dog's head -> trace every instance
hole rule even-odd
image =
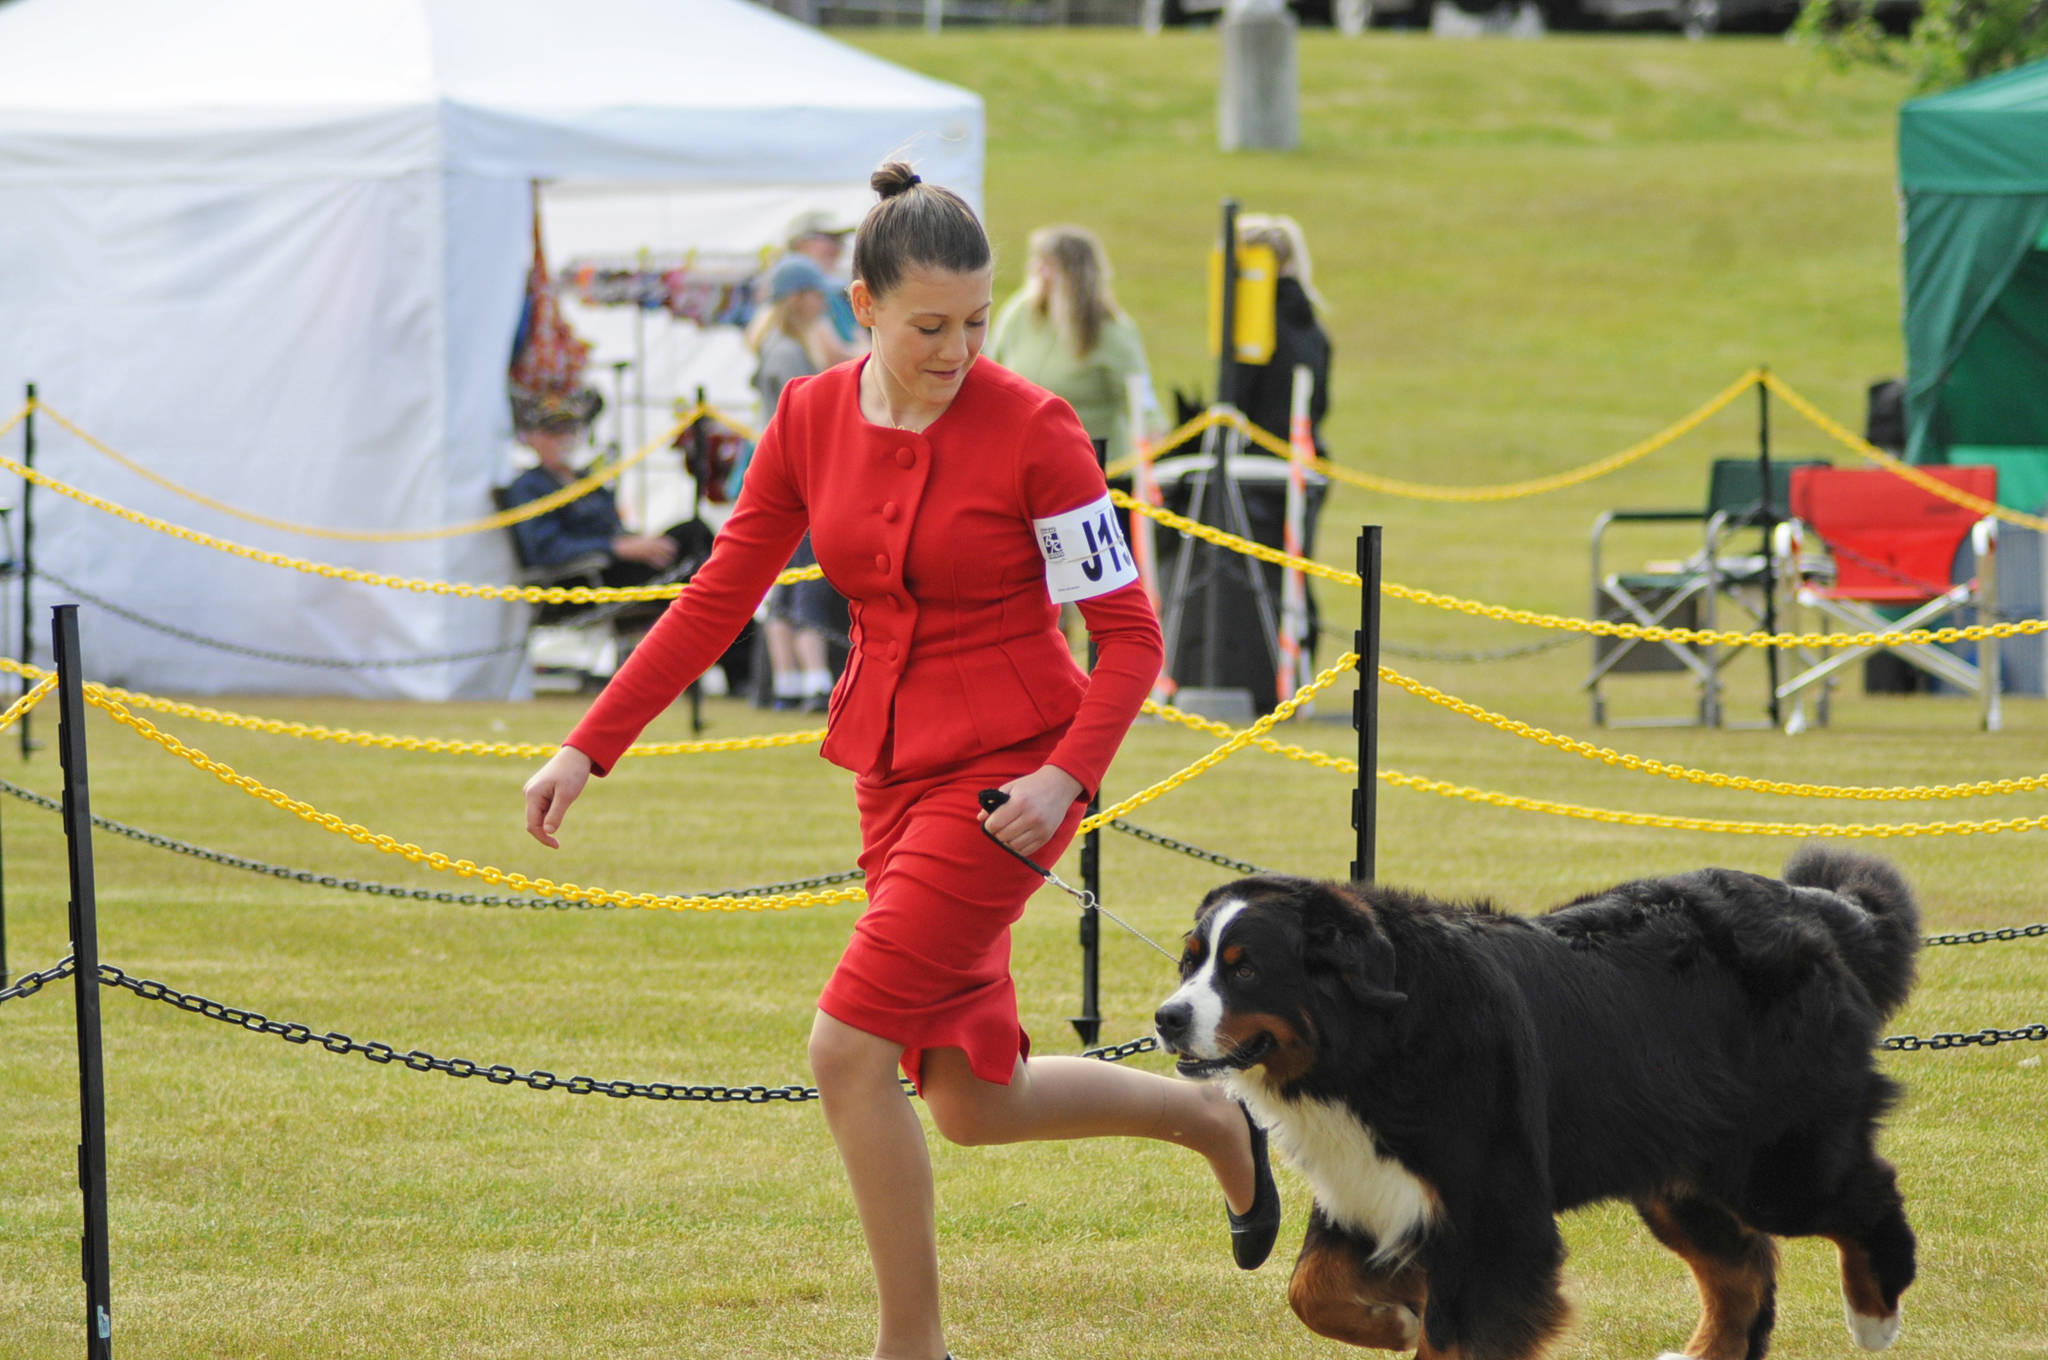
[[[1315,1067],[1317,1047],[1335,1015],[1386,1012],[1404,1004],[1406,995],[1394,989],[1395,949],[1365,901],[1337,885],[1279,875],[1242,879],[1209,892],[1198,909],[1195,927],[1184,939],[1180,986],[1155,1013],[1155,1025],[1163,1048],[1177,1056],[1181,1075],[1205,1079],[1263,1066],[1269,1079],[1286,1085]]]

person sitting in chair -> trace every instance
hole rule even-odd
[[[600,575],[604,586],[625,587],[686,578],[709,555],[712,533],[701,520],[691,519],[653,535],[633,533],[623,524],[612,488],[602,485],[552,510],[512,525],[522,557],[530,567],[556,566],[595,552],[608,557]],[[514,425],[518,438],[539,460],[508,484],[503,499],[509,509],[562,489],[580,475],[570,462],[604,403],[599,393],[587,388],[565,396],[519,394],[513,398]],[[621,622],[649,626],[667,602],[658,600],[627,606],[619,615]]]

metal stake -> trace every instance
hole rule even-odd
[[[1377,804],[1378,696],[1382,568],[1382,526],[1362,526],[1357,549],[1357,568],[1362,579],[1361,624],[1353,646],[1358,655],[1358,688],[1354,701],[1354,725],[1357,731],[1357,784],[1353,794],[1352,823],[1356,833],[1356,856],[1349,871],[1352,882],[1370,882],[1376,877],[1376,816]]]
[[[86,1286],[87,1360],[111,1360],[111,1310],[107,1207],[103,1053],[100,1014],[98,947],[84,720],[84,706],[76,604],[54,608],[53,648],[59,673],[59,742],[63,784],[63,821],[70,867],[70,908],[81,1097],[81,1142],[78,1149],[80,1185],[84,1204],[82,1271]]]

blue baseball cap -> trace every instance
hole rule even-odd
[[[820,267],[806,256],[788,255],[772,266],[769,276],[769,302],[774,303],[801,292],[812,291],[829,295],[832,285]]]

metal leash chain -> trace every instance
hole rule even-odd
[[[1083,910],[1094,909],[1177,965],[1180,957],[1160,945],[1143,932],[1103,906],[1092,892],[1074,888],[1053,871],[1040,865],[1003,842],[990,831],[985,820],[980,824],[984,834],[1007,853],[1037,873],[1048,883],[1076,899]],[[992,812],[1008,801],[1008,795],[994,788],[979,791],[978,800],[984,811]]]

